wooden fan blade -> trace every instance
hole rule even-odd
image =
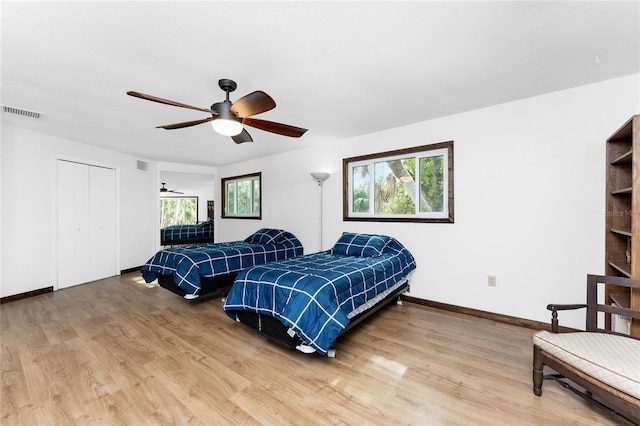
[[[273,109],[276,105],[274,100],[269,95],[262,91],[255,91],[239,99],[230,107],[230,111],[240,118],[246,117],[264,112]]]
[[[205,119],[191,121],[172,124],[166,125],[156,126],[156,128],[161,128],[169,130],[188,127],[212,121],[215,117],[212,116]]]
[[[253,142],[253,140],[249,134],[244,128],[241,133],[235,136],[232,136],[233,141],[237,144],[239,144],[247,142]]]
[[[297,127],[279,123],[263,120],[252,118],[244,118],[242,123],[256,128],[266,131],[286,136],[293,137],[300,137],[308,130],[306,129]]]
[[[216,112],[209,109],[197,107],[169,100],[146,94],[134,91],[128,91],[127,94],[131,96],[155,102],[174,106],[196,110],[206,112],[212,114],[218,114]]]

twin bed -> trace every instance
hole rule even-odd
[[[338,336],[407,290],[409,273],[416,267],[414,258],[409,251],[396,240],[388,236],[344,233],[331,250],[253,267],[239,273],[226,299],[223,309],[232,318],[254,329],[272,340],[306,353],[315,352],[332,356],[331,346]]]
[[[299,240],[292,234],[283,230],[263,228],[243,240],[224,243],[190,245],[166,248],[159,251],[141,267],[142,276],[148,284],[158,278],[159,285],[187,299],[194,299],[207,294],[219,294],[231,285],[239,271],[255,265],[276,261],[303,254],[303,247]]]
[[[408,276],[416,266],[413,256],[404,246],[392,237],[380,235],[343,233],[332,249],[302,256],[302,245],[295,245],[278,257],[273,249],[266,249],[272,256],[263,256],[256,260],[253,256],[246,257],[227,250],[236,250],[257,234],[279,234],[291,244],[300,242],[287,231],[262,229],[242,242],[227,243],[227,248],[218,247],[217,262],[206,260],[185,261],[187,247],[162,250],[143,267],[143,276],[148,283],[163,275],[173,276],[173,282],[188,295],[201,294],[202,271],[206,277],[216,276],[213,265],[219,263],[234,264],[231,268],[221,268],[221,276],[226,277],[226,286],[231,285],[222,308],[229,317],[253,329],[271,340],[306,353],[316,352],[325,355],[334,356],[333,344],[340,335],[408,290]],[[197,254],[204,250],[200,246],[190,246]],[[172,259],[169,266],[160,266],[166,259]],[[223,261],[233,253],[233,262]],[[180,266],[181,261],[190,264],[186,269]]]
[[[214,243],[214,223],[212,219],[198,224],[178,225],[170,225],[160,230],[161,246],[201,243]]]

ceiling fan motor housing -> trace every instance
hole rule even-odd
[[[219,102],[213,104],[210,109],[218,113],[215,119],[224,119],[233,120],[241,122],[242,120],[230,111],[232,104],[230,101],[226,100],[225,101]]]

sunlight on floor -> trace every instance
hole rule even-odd
[[[150,283],[146,283],[142,277],[140,276],[141,277],[132,278],[131,280],[136,284],[138,284],[146,287],[147,288],[153,288],[157,286],[158,286],[157,280],[155,280]]]
[[[374,355],[370,358],[376,369],[384,370],[386,372],[399,378],[403,376],[407,370],[407,366],[380,356]]]

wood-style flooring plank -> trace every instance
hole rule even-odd
[[[337,358],[305,354],[276,345],[225,315],[220,298],[191,303],[157,285],[145,283],[136,272],[0,305],[1,425],[185,425],[282,425],[286,424],[379,425],[396,424],[419,425],[541,425],[556,424],[611,425],[625,423],[552,382],[544,384],[542,397],[536,397],[531,390],[532,340],[533,330],[413,304],[390,305],[337,340]]]

